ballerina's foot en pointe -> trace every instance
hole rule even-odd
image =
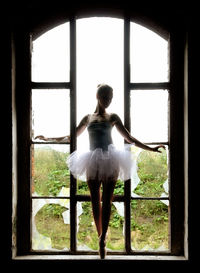
[[[105,238],[102,238],[100,235],[99,240],[99,254],[101,259],[105,259],[106,253],[106,245]]]
[[[91,199],[93,215],[98,233],[101,229],[104,235],[108,228],[111,210],[111,205],[115,184],[118,179],[125,181],[131,178],[133,173],[136,172],[136,166],[130,150],[130,146],[127,148],[127,144],[124,148],[119,150],[113,145],[111,133],[113,127],[115,127],[128,144],[130,145],[134,145],[140,148],[154,152],[162,152],[158,149],[163,148],[165,149],[164,145],[153,147],[148,146],[133,137],[124,126],[118,115],[113,113],[107,113],[106,110],[112,101],[113,93],[113,89],[109,86],[105,84],[98,85],[96,96],[97,102],[96,110],[93,114],[89,114],[84,117],[76,128],[76,136],[78,136],[87,128],[89,136],[90,150],[83,152],[77,150],[70,154],[67,161],[68,166],[71,173],[75,178],[83,181],[87,181],[89,187]],[[105,259],[106,255],[106,246],[105,237],[99,236],[99,254],[101,259]],[[48,138],[41,135],[36,137],[41,140],[46,141],[70,142],[70,137],[68,136],[53,138]],[[101,206],[100,189],[103,183],[103,198],[104,200]]]

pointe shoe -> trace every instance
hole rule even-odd
[[[105,242],[105,238],[103,241],[100,235],[99,240],[99,254],[101,259],[105,259],[106,253]]]

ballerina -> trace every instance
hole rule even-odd
[[[163,145],[159,145],[155,147],[148,146],[133,137],[124,126],[118,115],[113,113],[107,113],[106,110],[112,101],[113,95],[113,89],[109,85],[103,84],[97,85],[97,91],[96,95],[97,103],[96,109],[93,114],[89,114],[83,117],[76,129],[76,136],[79,136],[87,127],[89,135],[90,150],[81,154],[77,149],[68,158],[67,163],[71,172],[75,178],[87,181],[90,192],[93,215],[99,239],[99,250],[100,258],[104,259],[106,255],[106,236],[110,218],[113,194],[117,179],[120,179],[125,181],[131,178],[131,174],[133,170],[134,162],[133,162],[130,149],[125,148],[121,150],[116,149],[112,141],[111,132],[114,125],[122,136],[128,143],[149,151],[156,152],[162,152],[158,149],[166,147]],[[47,141],[51,140],[58,141],[66,141],[70,142],[70,137],[68,136],[52,138],[47,138],[41,135],[36,137],[42,140]],[[102,197],[101,194],[101,184],[103,186]]]

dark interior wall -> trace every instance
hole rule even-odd
[[[9,223],[5,227],[4,233],[7,241],[4,253],[6,261],[10,260],[11,246],[11,202],[12,191],[10,181],[12,181],[12,114],[11,89],[12,85],[11,76],[11,33],[15,33],[32,32],[34,39],[54,26],[61,24],[74,14],[80,17],[97,15],[97,13],[101,16],[113,16],[121,18],[125,14],[129,14],[132,19],[137,23],[145,24],[164,37],[171,31],[188,33],[189,42],[189,92],[189,110],[192,110],[193,92],[195,86],[192,80],[192,50],[191,50],[193,39],[192,33],[193,21],[196,16],[196,11],[194,6],[185,5],[177,6],[168,3],[167,5],[160,1],[159,5],[147,4],[143,5],[142,0],[139,4],[134,1],[105,1],[82,1],[82,3],[66,1],[60,4],[55,1],[53,3],[42,1],[29,1],[22,3],[16,3],[19,1],[13,1],[8,0],[5,6],[1,5],[1,19],[3,19],[3,30],[4,38],[2,42],[3,47],[4,57],[1,64],[4,69],[4,98],[2,101],[4,112],[3,118],[4,138],[8,144],[5,148],[5,159],[3,164],[5,165],[6,179],[7,183],[4,188],[4,194],[8,197],[6,201],[8,205],[4,210],[4,218]],[[189,124],[192,120],[193,116],[189,115]],[[192,131],[189,127],[190,135],[192,137]],[[194,169],[191,164],[190,172]],[[189,154],[190,158],[193,155]]]
[[[149,3],[151,1],[131,1],[121,0],[113,1],[109,0],[81,1],[58,1],[58,3],[49,1],[34,1],[25,1],[19,4],[18,1],[13,2],[11,9],[8,2],[6,6],[5,11],[7,15],[8,23],[11,27],[11,28],[19,31],[26,30],[33,32],[33,36],[37,36],[45,32],[52,27],[60,24],[67,20],[73,13],[79,17],[96,16],[108,16],[123,17],[124,14],[129,14],[132,19],[137,23],[140,23],[144,25],[148,25],[148,27],[166,37],[168,31],[179,25],[179,27],[187,27],[189,17],[191,12],[188,6],[177,6],[173,3],[161,1],[157,4]]]

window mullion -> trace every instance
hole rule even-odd
[[[32,82],[31,85],[32,89],[69,89],[70,87],[70,83],[68,82]]]
[[[130,89],[135,90],[153,90],[162,89],[166,90],[164,89],[169,89],[170,87],[170,83],[168,82],[157,82],[153,83],[149,82],[145,83],[140,83],[140,82],[138,83],[130,83]]]
[[[70,21],[70,87],[71,85],[70,92],[70,106],[71,104],[70,111],[70,133],[71,137],[70,144],[70,152],[72,153],[76,148],[76,134],[75,136],[76,130],[76,21],[75,17],[72,17]],[[76,218],[77,220],[76,213],[76,198],[75,200],[76,192],[76,181],[72,175],[70,175],[70,227],[71,225],[70,234],[70,243],[71,251],[73,254],[76,250]]]
[[[126,128],[130,131],[130,20],[129,18],[125,18],[124,23],[124,123]],[[125,244],[126,252],[129,253],[131,252],[131,245],[130,220],[130,212],[131,192],[131,181],[130,179],[126,181],[125,182],[125,187],[124,191],[125,197],[125,204],[124,202],[125,208]]]

